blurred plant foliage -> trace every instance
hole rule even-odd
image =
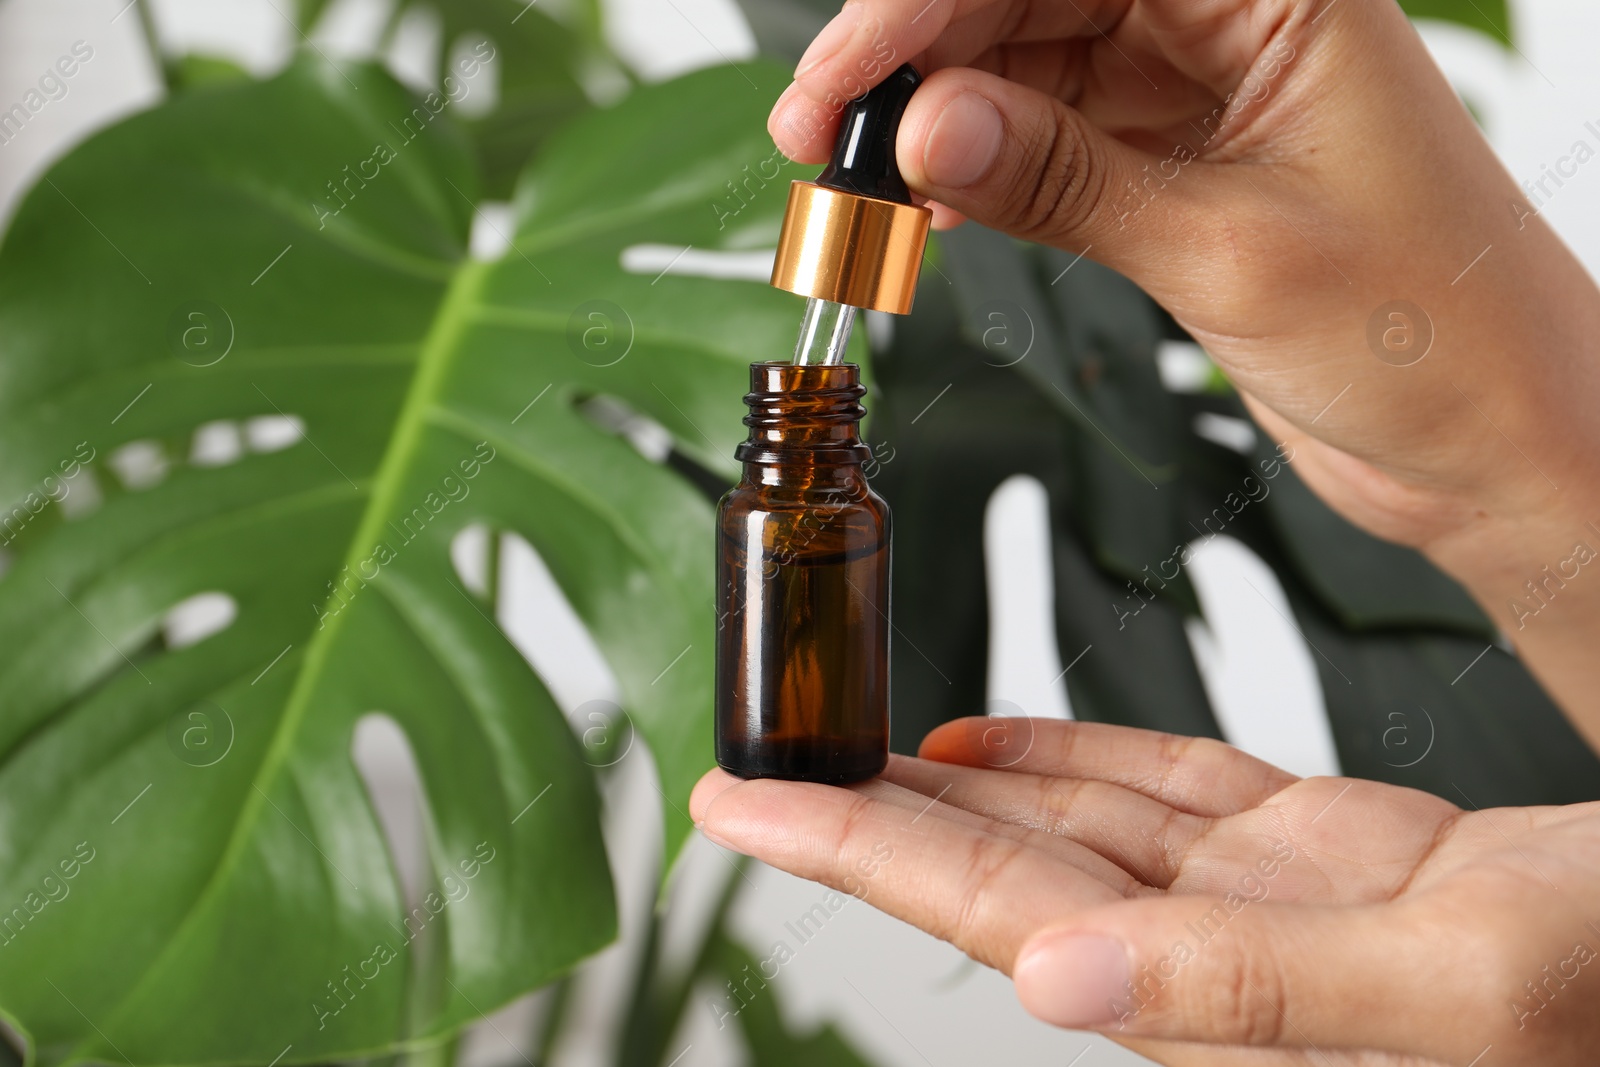
[[[794,166],[774,164],[763,120],[789,73],[770,61],[720,67],[644,88],[609,51],[594,2],[566,4],[560,21],[515,0],[397,3],[386,38],[408,17],[433,23],[442,42],[436,92],[409,90],[376,63],[330,62],[313,49],[265,80],[205,55],[160,56],[167,99],[96,135],[54,165],[20,205],[0,248],[0,518],[6,566],[0,592],[0,1005],[34,1063],[449,1063],[459,1029],[522,994],[550,985],[538,1034],[520,1035],[544,1058],[561,1036],[571,968],[615,937],[617,920],[595,785],[638,730],[661,782],[668,867],[688,834],[688,789],[710,761],[714,498],[733,478],[748,360],[787,353],[798,317],[794,300],[761,284],[628,268],[628,248],[739,250],[771,247]],[[915,312],[873,353],[873,437],[893,455],[876,477],[897,515],[895,741],[905,751],[934,723],[983,710],[987,632],[981,517],[997,484],[1024,473],[1049,491],[1056,631],[1077,716],[1218,736],[1185,629],[1200,607],[1184,573],[1149,584],[1179,547],[1222,529],[1275,570],[1317,664],[1345,771],[1487,803],[1563,803],[1591,795],[1597,764],[1461,590],[1413,554],[1355,532],[1306,492],[1225,389],[1179,394],[1162,388],[1156,348],[1180,334],[1158,307],[1111,271],[968,226],[935,241]],[[499,624],[499,553],[514,538],[537,550],[616,676],[622,708],[562,708]],[[652,1067],[668,1062],[695,988],[723,986],[751,962],[721,921],[743,880],[733,877],[690,964],[668,966],[657,912],[620,1019],[616,1063]],[[376,710],[405,733],[423,786],[427,876],[405,883],[350,753],[357,723]],[[862,1062],[835,1030],[793,1034],[768,996],[735,1016],[756,1062]],[[790,62],[824,15],[807,0],[746,0],[763,50]],[[1409,6],[1508,38],[1503,3]],[[229,609],[198,639],[171,626],[173,608],[203,595]],[[486,259],[469,253],[476,208],[509,196],[511,210],[477,222],[502,248]],[[1195,430],[1226,419],[1255,443],[1238,450]],[[444,78],[490,79],[473,107]],[[308,31],[327,4],[301,0]]]

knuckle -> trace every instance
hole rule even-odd
[[[1194,983],[1199,1002],[1195,1005],[1201,1019],[1206,1019],[1219,1038],[1226,1041],[1250,1046],[1272,1046],[1281,1043],[1285,1035],[1286,987],[1278,965],[1259,951],[1241,944],[1235,951],[1220,953],[1210,980]]]
[[[1184,860],[1193,846],[1202,842],[1215,824],[1211,822],[1198,823],[1197,818],[1172,807],[1165,814],[1153,837],[1158,864],[1153,876],[1161,881],[1157,888],[1169,888],[1182,873]]]
[[[1047,761],[1041,769],[1041,773],[1059,775],[1069,775],[1074,762],[1078,758],[1083,736],[1082,724],[1074,721],[1067,723],[1053,724],[1041,733],[1048,739],[1049,745],[1041,754]]]
[[[1059,780],[1051,776],[1040,775],[1037,783],[1038,797],[1033,808],[1039,813],[1041,829],[1058,836],[1073,837],[1075,804],[1087,781],[1083,779],[1071,779]]]
[[[1062,111],[1041,122],[1025,142],[1021,158],[1034,168],[1033,181],[1014,183],[1019,192],[1011,206],[1018,236],[1042,241],[1079,232],[1097,212],[1105,194],[1103,169],[1092,166],[1083,130]]]
[[[1234,765],[1237,752],[1226,744],[1213,738],[1167,734],[1162,736],[1157,758],[1158,772],[1155,788],[1158,794],[1165,802],[1184,808],[1195,806],[1225,783],[1224,777]]]
[[[980,836],[974,839],[966,869],[970,872],[962,888],[954,916],[950,940],[971,954],[976,946],[984,944],[984,929],[992,887],[1002,872],[1026,851],[1024,845],[1010,839]]]
[[[850,862],[853,842],[860,836],[860,829],[868,819],[873,809],[873,800],[863,793],[853,793],[852,798],[839,823],[839,830],[834,843],[834,866],[840,869]]]
[[[1182,764],[1185,768],[1197,768],[1209,771],[1231,763],[1237,752],[1233,747],[1222,741],[1215,738],[1200,736],[1178,738],[1177,756],[1174,771]]]
[[[1194,751],[1198,738],[1172,734],[1162,734],[1159,739],[1157,752],[1154,788],[1155,795],[1170,803],[1174,799],[1185,801],[1189,799],[1185,788],[1182,796],[1174,797],[1175,780],[1183,768],[1187,756]]]

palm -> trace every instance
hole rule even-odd
[[[1169,892],[1214,895],[1231,890],[1242,872],[1255,863],[1267,839],[1282,837],[1313,862],[1300,865],[1288,864],[1272,888],[1275,898],[1321,904],[1360,904],[1388,900],[1416,889],[1419,870],[1426,865],[1431,875],[1462,849],[1453,841],[1464,811],[1432,795],[1378,783],[1338,778],[1313,778],[1294,782],[1236,813],[1218,818],[1194,816],[1177,819],[1162,843],[1176,863],[1166,888]],[[1393,833],[1377,837],[1367,831],[1377,821],[1393,827]],[[1508,852],[1504,842],[1496,836],[1490,844]]]
[[[978,719],[948,724],[927,737],[920,759],[894,757],[883,778],[847,789],[774,781],[740,782],[718,771],[703,779],[690,805],[709,835],[785,869],[851,891],[1009,974],[1022,947],[1041,932],[1130,906],[1161,911],[1123,924],[1156,942],[1155,955],[1179,939],[1196,945],[1190,977],[1163,987],[1139,1022],[1164,1024],[1179,1015],[1172,1002],[1212,1021],[1211,1046],[1111,1035],[1162,1062],[1204,1065],[1334,1063],[1395,1067],[1441,1061],[1362,1049],[1385,1047],[1355,1031],[1319,1030],[1305,1004],[1361,1000],[1330,978],[1313,979],[1311,995],[1254,961],[1229,959],[1246,936],[1264,939],[1272,953],[1289,953],[1314,931],[1352,922],[1351,943],[1396,953],[1396,963],[1425,944],[1434,956],[1417,969],[1463,973],[1455,959],[1498,962],[1514,974],[1538,975],[1541,964],[1568,956],[1589,892],[1600,883],[1600,804],[1474,812],[1418,791],[1355,779],[1294,777],[1218,742],[1094,724]],[[1494,987],[1452,980],[1442,1012],[1467,1015],[1472,1024],[1457,1036],[1468,1060],[1489,1043],[1507,1044],[1505,998],[1518,982],[1497,978]],[[863,883],[851,863],[887,843],[894,858]],[[1177,1037],[1182,1027],[1159,1025],[1129,1029]],[[1225,1001],[1229,993],[1260,1001],[1240,1007]],[[1371,988],[1394,977],[1372,970]],[[1312,972],[1339,970],[1322,959]],[[1287,1050],[1245,1045],[1301,1045]]]
[[[1304,827],[1289,838],[1308,863],[1286,866],[1273,889],[1275,899],[1317,904],[1372,904],[1407,897],[1428,897],[1430,906],[1462,910],[1530,879],[1545,887],[1595,880],[1594,856],[1600,848],[1600,805],[1541,809],[1503,809],[1492,812],[1466,812],[1430,795],[1371,782],[1322,778],[1296,782],[1239,814],[1209,821],[1204,834],[1184,849],[1167,892],[1213,896],[1229,891],[1252,866],[1262,841],[1290,827]],[[1207,1049],[1135,1041],[1129,1044],[1164,1062],[1190,1064],[1250,1062],[1275,1065],[1322,1063],[1399,1067],[1443,1062],[1379,1052],[1268,1051],[1230,1047]],[[1393,829],[1393,834],[1373,834],[1375,824]]]
[[[1460,810],[1432,796],[1375,783],[1329,778],[1295,781],[1236,814],[1210,817],[1169,809],[1156,836],[1122,835],[1113,860],[1142,884],[1125,888],[1131,893],[1157,892],[1216,897],[1238,890],[1243,879],[1260,876],[1256,865],[1274,840],[1286,840],[1306,862],[1285,864],[1267,888],[1273,898],[1311,903],[1364,903],[1386,900],[1411,887],[1437,836],[1456,822]],[[1136,1039],[1123,1043],[1161,1062],[1196,1067],[1246,1062],[1271,1067],[1329,1064],[1352,1067],[1433,1067],[1434,1061],[1375,1052],[1249,1049],[1238,1046],[1199,1047]],[[1092,834],[1091,826],[1108,822],[1097,802],[1106,800],[1103,783],[1047,774],[1047,799],[1039,813],[1049,832],[1075,838]],[[939,765],[899,759],[886,777],[930,796],[948,781],[947,770]],[[1405,828],[1403,836],[1364,843],[1357,830],[1380,812]],[[1014,821],[1022,812],[997,807],[993,816]]]

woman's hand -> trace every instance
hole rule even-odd
[[[1600,292],[1507,175],[1393,0],[851,0],[811,46],[768,124],[778,147],[802,162],[826,159],[841,104],[908,60],[928,77],[903,119],[897,146],[900,168],[916,193],[992,227],[1092,257],[1127,274],[1176,315],[1231,378],[1269,435],[1294,447],[1298,473],[1340,512],[1375,534],[1421,548],[1470,588],[1592,740],[1600,743],[1600,690],[1588,683],[1587,649],[1600,635],[1600,580],[1571,581],[1579,560],[1600,554],[1600,361]]]
[[[1298,779],[1219,742],[1103,725],[1048,720],[979,718],[948,723],[928,736],[919,759],[893,757],[884,778],[848,788],[768,780],[740,781],[719,770],[701,779],[690,810],[708,839],[849,893],[960,947],[975,959],[1012,975],[1024,1007],[1049,1023],[1100,1031],[1164,1063],[1591,1065],[1600,1031],[1600,804],[1471,812],[1426,793],[1349,778]]]

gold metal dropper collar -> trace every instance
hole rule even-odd
[[[796,294],[878,311],[907,315],[911,310],[932,214],[929,208],[879,199],[803,181],[792,182],[770,284]]]

